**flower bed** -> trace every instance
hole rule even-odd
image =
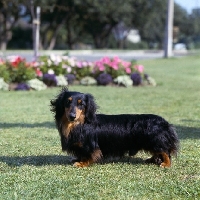
[[[129,62],[122,60],[117,56],[112,58],[107,57],[103,57],[103,58],[94,62],[82,61],[75,59],[77,58],[66,56],[60,56],[52,55],[48,57],[46,56],[40,57],[39,62],[28,62],[24,59],[18,56],[10,56],[5,60],[0,59],[0,76],[1,80],[0,84],[0,89],[7,89],[11,88],[10,85],[15,85],[15,87],[11,87],[16,90],[31,90],[29,89],[39,90],[44,89],[48,87],[65,86],[69,84],[99,85],[103,85],[104,86],[112,84],[113,85],[126,86],[157,85],[154,79],[148,75],[144,73],[144,65],[139,65],[134,62]]]

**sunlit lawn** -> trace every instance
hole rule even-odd
[[[100,199],[118,199],[122,200],[133,199],[200,199],[200,57],[190,57],[186,58],[180,58],[152,60],[139,62],[145,66],[146,73],[156,79],[158,87],[133,87],[129,88],[117,87],[97,87],[71,86],[70,89],[78,91],[90,93],[94,95],[99,106],[99,112],[108,114],[129,113],[152,113],[160,115],[167,119],[171,123],[175,125],[181,142],[181,148],[177,158],[173,158],[172,168],[168,169],[162,169],[157,166],[144,164],[144,161],[149,155],[142,152],[137,154],[135,158],[125,158],[121,160],[112,160],[93,165],[87,168],[79,169],[73,167],[70,162],[70,157],[61,152],[59,136],[54,124],[53,117],[49,109],[49,100],[55,96],[58,92],[60,88],[49,89],[42,91],[18,92],[12,91],[4,92],[0,91],[0,199]]]

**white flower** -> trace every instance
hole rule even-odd
[[[67,69],[69,66],[65,64],[62,64],[62,68]]]
[[[62,59],[65,61],[69,59],[69,57],[67,56],[62,56]]]
[[[68,83],[66,79],[63,75],[58,75],[60,76],[56,76],[57,84],[57,86],[64,86],[68,85]]]
[[[56,57],[53,53],[52,55],[51,53],[50,58],[52,61],[56,61]]]
[[[5,82],[3,78],[0,78],[0,90],[8,90],[9,89],[9,85]]]
[[[55,74],[54,70],[53,69],[49,69],[48,72],[48,74]]]
[[[27,85],[33,89],[38,91],[43,90],[45,90],[47,87],[43,82],[37,79],[32,79],[28,81],[27,80]]]
[[[69,74],[72,70],[71,67],[67,67],[67,71]]]
[[[58,63],[62,62],[62,58],[59,56],[56,57],[56,62]]]
[[[119,86],[121,84],[125,86],[125,87],[132,86],[133,85],[133,81],[131,80],[130,76],[126,75],[120,75],[122,76],[118,76],[118,77],[114,79],[114,82],[118,84]]]
[[[75,65],[75,60],[72,58],[71,58],[68,60],[71,67],[74,67]]]
[[[51,67],[52,61],[48,59],[47,62],[49,67],[50,65]]]

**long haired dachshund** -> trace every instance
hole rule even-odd
[[[67,88],[63,88],[56,98],[51,101],[51,110],[54,114],[57,128],[60,135],[62,150],[76,157],[76,161],[74,162],[74,166],[79,167],[85,167],[103,158],[110,156],[117,156],[122,157],[127,153],[131,156],[135,155],[138,151],[143,150],[150,153],[153,156],[145,161],[148,163],[153,163],[161,166],[162,167],[171,167],[171,155],[177,153],[178,149],[178,143],[179,143],[177,135],[172,125],[167,122],[166,120],[159,116],[151,114],[130,114],[112,115],[96,114],[97,106],[92,95],[68,90]]]

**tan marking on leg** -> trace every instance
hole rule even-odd
[[[94,162],[92,160],[91,158],[90,160],[78,162],[76,162],[72,165],[75,167],[84,168],[82,167],[87,167]]]
[[[160,165],[160,167],[165,168],[166,167],[170,167],[171,166],[171,162],[169,156],[164,152],[161,153],[161,154],[163,158],[163,161]]]
[[[98,149],[96,150],[91,154],[91,158],[89,160],[77,162],[74,163],[73,166],[78,167],[86,167],[96,162],[100,159],[101,159],[102,155],[102,154],[101,150]]]

